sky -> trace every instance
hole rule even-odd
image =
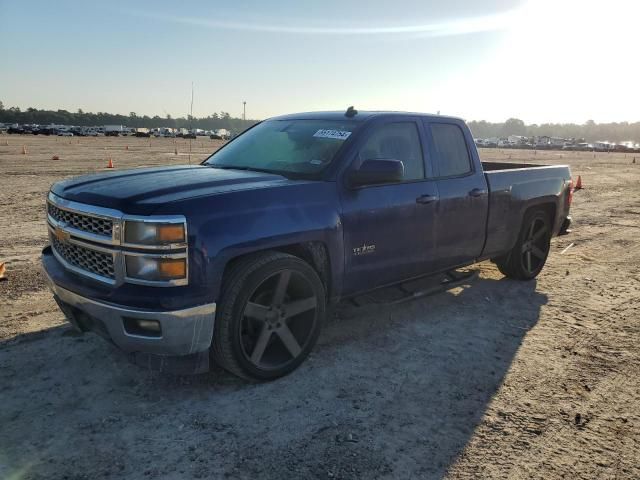
[[[503,121],[510,117],[522,118],[526,123],[640,121],[639,0],[356,0],[193,1],[31,1],[0,0],[0,100],[7,106],[110,112],[110,113],[185,116],[189,111],[192,81],[194,86],[194,116],[202,117],[222,110],[240,118],[245,100],[247,118],[260,119],[286,113],[320,110],[342,110],[352,105],[361,110],[403,110],[457,115],[468,120]]]

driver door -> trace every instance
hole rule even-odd
[[[363,160],[392,159],[403,161],[404,175],[402,182],[391,184],[371,185],[355,188],[344,187],[341,194],[345,257],[344,294],[367,290],[413,277],[427,272],[434,259],[435,246],[434,223],[438,198],[437,183],[430,179],[430,171],[425,162],[424,134],[421,123],[416,119],[404,116],[396,121],[387,121],[373,126],[361,143],[351,168],[356,168]]]

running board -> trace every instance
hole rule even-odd
[[[368,305],[394,305],[443,292],[468,282],[480,275],[478,270],[460,272],[453,270],[440,275],[401,283],[396,285],[376,290],[373,292],[356,296],[349,299],[352,304],[357,307],[362,307]],[[423,282],[430,282],[434,284],[420,289],[411,289],[410,286]],[[398,291],[401,294],[399,298],[390,298],[386,300],[378,298],[374,298],[374,293],[378,297],[395,297]]]

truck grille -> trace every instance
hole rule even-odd
[[[51,243],[56,252],[68,263],[78,268],[103,277],[111,279],[115,278],[113,255],[96,251],[74,244],[61,242],[53,235],[51,235]]]
[[[111,220],[95,217],[61,209],[50,203],[48,203],[48,212],[51,217],[57,221],[67,224],[72,227],[82,231],[91,233],[103,236],[112,237],[113,222]]]

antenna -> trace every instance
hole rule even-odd
[[[190,105],[189,126],[190,133],[189,142],[189,154],[188,159],[190,167],[191,165],[191,161],[192,141],[191,137],[193,118],[193,112],[194,90],[194,85],[192,80],[191,85],[191,101]]]

